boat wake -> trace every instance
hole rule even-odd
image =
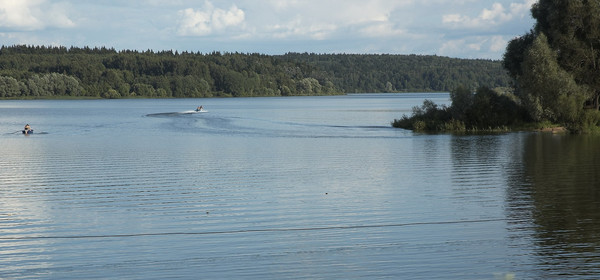
[[[165,124],[170,130],[182,131],[189,133],[195,133],[225,135],[241,135],[261,137],[311,138],[394,138],[407,136],[389,126],[367,125],[350,125],[288,121],[281,121],[262,118],[257,118],[234,116],[226,116],[219,114],[209,114],[199,117],[194,115],[208,111],[192,111],[154,113],[145,115],[146,117],[161,118],[171,120]]]
[[[192,110],[180,112],[178,113],[182,114],[196,114],[207,113],[208,111],[201,109],[203,110]]]
[[[21,130],[17,130],[19,131],[9,132],[4,134],[9,135],[40,135],[49,134],[49,133],[44,131],[40,132],[31,132],[27,134],[26,134]]]
[[[208,111],[204,110],[197,111],[195,110],[188,110],[190,111],[174,112],[154,113],[148,114],[145,116],[150,117],[175,117],[183,115],[197,114],[208,113]]]

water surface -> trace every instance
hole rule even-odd
[[[514,275],[516,279],[594,279],[600,277],[600,216],[599,174],[600,144],[598,137],[524,133],[489,135],[418,134],[390,127],[390,122],[428,98],[438,103],[449,103],[447,94],[373,94],[323,97],[137,100],[49,101],[0,101],[0,279],[52,279],[111,278],[125,279],[206,278],[320,279],[377,278],[410,279],[496,279]],[[26,137],[19,130],[29,122],[36,132]],[[186,114],[201,104],[208,113]]]

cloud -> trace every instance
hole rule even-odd
[[[397,36],[407,34],[404,30],[397,28],[393,23],[386,21],[381,21],[383,22],[378,22],[367,25],[359,30],[359,33],[363,36],[369,38]]]
[[[500,2],[493,3],[491,9],[484,8],[477,17],[472,18],[470,16],[458,14],[447,14],[442,16],[442,22],[453,28],[482,29],[493,27],[503,24],[512,20],[515,18],[523,18],[528,12],[531,7],[535,2],[535,0],[523,0],[523,3],[510,3],[508,10]]]
[[[504,50],[509,39],[502,36],[473,36],[455,40],[450,40],[443,43],[439,50],[439,54],[446,56],[456,57],[457,56],[477,58],[484,58],[493,57]],[[473,55],[468,55],[469,52]]]
[[[513,14],[520,15],[521,17],[525,17],[528,13],[533,5],[538,1],[535,0],[525,0],[524,3],[511,3],[510,5],[510,9]]]
[[[434,54],[458,57],[500,58],[508,40],[528,31],[535,22],[529,15],[529,9],[536,0],[308,0],[105,0],[98,1],[64,0],[0,0],[0,38],[4,44],[54,44],[82,46],[110,46],[119,49],[156,50],[169,49],[201,51],[209,52],[214,50],[254,52],[276,54],[292,51],[326,53],[401,53]]]
[[[339,27],[332,22],[322,21],[309,21],[298,15],[293,18],[287,20],[281,23],[274,23],[269,25],[264,29],[259,29],[264,37],[272,37],[277,39],[294,38],[308,38],[320,40],[326,39]]]
[[[300,39],[304,38],[322,40],[335,38],[346,37],[352,34],[363,37],[393,36],[402,33],[393,22],[390,14],[399,7],[412,3],[412,0],[389,1],[381,0],[372,0],[368,1],[360,0],[307,0],[301,1],[295,0],[285,1],[271,0],[263,3],[262,9],[272,11],[269,17],[260,20],[263,26],[258,26],[257,30],[262,30],[263,37],[271,37],[281,39]]]
[[[42,30],[48,27],[66,28],[75,26],[74,22],[66,15],[67,5],[64,3],[48,3],[44,0],[0,0],[0,28],[18,31],[27,31]]]
[[[204,7],[201,9],[196,10],[192,8],[181,10],[178,13],[181,18],[178,23],[177,34],[183,36],[204,36],[233,27],[240,26],[244,23],[245,17],[245,12],[239,8],[234,4],[227,10],[213,7],[215,6],[210,2],[206,0]]]
[[[502,36],[493,36],[492,38],[491,36],[489,50],[492,52],[500,52],[504,51],[508,42],[508,40]]]

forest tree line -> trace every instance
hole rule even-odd
[[[290,53],[283,55],[273,55],[213,52],[208,54],[171,51],[135,51],[129,50],[117,51],[111,48],[61,47],[15,45],[0,47],[0,98],[47,98],[57,96],[103,98],[132,98],[136,97],[167,98],[174,97],[261,96],[327,95],[344,93],[369,92],[448,91],[460,84],[473,86],[486,85],[493,87],[509,86],[510,78],[502,68],[501,61],[460,59],[435,56],[403,55],[370,55]]]
[[[374,55],[350,54],[334,54],[328,55],[291,53],[282,56],[291,61],[307,63],[315,68],[317,72],[312,74],[317,77],[327,77],[342,91],[351,93],[370,92],[448,92],[461,85],[468,86],[475,89],[481,86],[487,86],[493,88],[510,86],[511,80],[499,61],[479,59],[461,59],[437,56],[409,55],[392,55],[388,54]]]

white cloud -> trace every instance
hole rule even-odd
[[[77,25],[67,16],[67,12],[70,8],[70,5],[66,3],[56,3],[50,5],[46,7],[42,6],[39,11],[39,12],[45,16],[42,17],[48,26],[52,27],[67,28],[75,27]]]
[[[39,5],[39,1],[30,1],[8,0],[0,0],[0,26],[11,28],[19,29],[32,30],[39,29],[43,26],[42,22],[35,17],[32,13],[31,6]]]
[[[493,36],[490,40],[490,45],[489,50],[492,52],[500,52],[504,51],[507,45],[508,41],[504,37],[500,36]]]
[[[508,10],[500,2],[493,3],[491,9],[484,8],[477,17],[472,18],[470,16],[458,14],[447,14],[442,16],[442,22],[449,25],[454,28],[467,28],[471,29],[486,28],[503,24],[512,20],[515,18],[524,18],[535,1],[536,0],[523,0],[523,3],[510,3]]]
[[[275,24],[268,28],[267,36],[271,36],[275,38],[280,39],[294,37],[306,37],[318,40],[322,40],[329,36],[333,32],[338,28],[335,24],[324,22],[308,22],[301,18],[302,17],[297,16],[296,18],[282,24]]]
[[[300,1],[294,0],[288,1],[270,0],[262,7],[264,11],[272,11],[269,16],[259,20],[264,25],[256,30],[263,30],[262,36],[266,37],[298,39],[307,38],[322,40],[349,36],[353,32],[357,35],[363,37],[393,36],[403,32],[394,25],[390,13],[401,7],[413,2],[412,0],[391,1],[379,0],[366,1],[362,0],[308,0]]]
[[[374,23],[366,26],[360,29],[359,32],[361,34],[365,37],[369,37],[373,38],[380,37],[390,37],[407,34],[405,31],[396,27],[390,22],[377,22],[379,23]]]
[[[508,40],[502,36],[496,36],[475,36],[454,40],[450,40],[443,43],[439,50],[439,54],[446,56],[457,56],[477,58],[492,58],[505,49]],[[473,55],[464,55],[472,52]]]
[[[209,35],[216,31],[221,31],[231,27],[241,26],[244,22],[245,18],[245,12],[239,8],[234,4],[227,10],[213,7],[215,6],[210,2],[206,0],[204,7],[198,10],[191,8],[178,11],[181,18],[177,29],[177,34],[184,36],[204,36]]]
[[[515,14],[516,15],[521,15],[521,17],[525,17],[528,13],[533,5],[533,4],[537,2],[537,0],[525,0],[524,3],[511,3],[510,6],[511,13]]]
[[[0,28],[26,31],[41,30],[50,27],[57,27],[62,28],[75,26],[74,22],[66,15],[67,5],[63,3],[49,3],[45,0],[0,0]]]

